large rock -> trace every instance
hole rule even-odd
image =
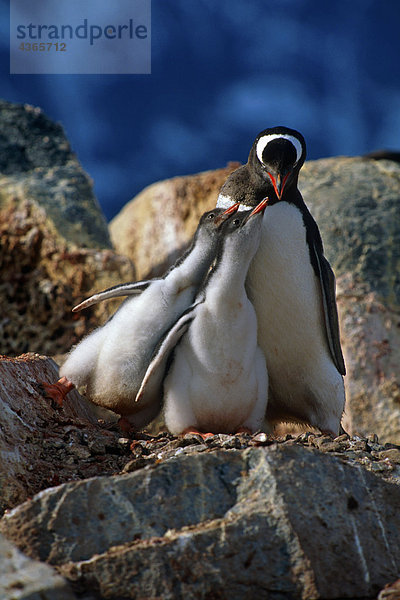
[[[71,308],[85,297],[104,287],[136,278],[134,268],[129,258],[116,255],[111,249],[106,223],[93,194],[91,183],[71,151],[61,126],[52,123],[39,109],[0,102],[0,241],[0,353],[12,355],[33,351],[52,355],[65,352],[94,326],[106,320],[115,309],[116,303],[104,303],[77,315],[71,314]]]
[[[126,205],[110,224],[111,237],[116,250],[121,254],[134,258],[138,279],[160,275],[176,260],[188,245],[198,224],[201,215],[215,206],[219,190],[230,173],[238,167],[240,163],[230,163],[224,168],[188,176],[174,178],[153,184],[145,189]]]
[[[337,276],[351,273],[356,285],[367,285],[370,291],[377,292],[381,300],[400,309],[400,167],[398,163],[386,160],[377,161],[361,158],[344,158],[340,157],[307,162],[301,172],[299,186],[307,204],[318,223],[323,237],[325,252],[333,267]]]
[[[242,450],[218,450],[187,455],[182,451],[160,464],[125,475],[70,483],[44,492],[5,515],[1,523],[1,530],[30,556],[57,565],[61,573],[84,589],[99,590],[101,598],[226,598],[263,597],[272,599],[293,598],[373,598],[384,585],[395,580],[400,570],[400,486],[386,482],[357,464],[347,464],[340,458],[292,442]],[[339,449],[341,443],[319,438],[321,448],[329,443]]]
[[[347,401],[344,427],[352,433],[366,434],[374,430],[382,441],[400,442],[400,211],[400,166],[390,160],[375,161],[359,158],[331,158],[307,163],[302,171],[300,185],[305,200],[319,225],[324,242],[325,252],[336,273],[339,311],[342,342],[347,371],[345,380]]]
[[[118,434],[100,428],[97,424],[97,419],[92,407],[76,390],[69,393],[61,410],[52,405],[51,401],[44,399],[39,386],[40,382],[54,383],[58,378],[58,367],[52,359],[33,354],[28,354],[15,359],[0,356],[0,515],[7,509],[17,505],[39,491],[66,481],[93,476],[102,473],[118,472],[127,461],[118,447]]]
[[[42,208],[48,220],[52,222],[61,236],[81,247],[102,248],[111,247],[106,223],[93,192],[92,182],[83,170],[71,148],[62,127],[48,119],[40,108],[24,105],[19,105],[0,100],[0,207],[14,206],[25,199]]]
[[[4,600],[74,600],[76,597],[65,579],[58,575],[56,571],[47,565],[24,556],[18,549],[0,534],[0,597]]]

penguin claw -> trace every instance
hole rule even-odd
[[[62,407],[66,396],[71,390],[75,388],[74,384],[71,382],[65,377],[60,378],[56,383],[52,384],[43,381],[39,382],[38,386],[41,393],[43,397],[51,400],[60,408]]]

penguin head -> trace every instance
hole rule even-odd
[[[221,232],[222,225],[234,215],[238,211],[239,203],[235,203],[227,209],[216,208],[203,214],[200,219],[195,235],[195,238],[200,239],[206,239],[217,240]]]
[[[267,188],[267,194],[270,198],[271,204],[285,198],[285,193],[293,184],[297,184],[298,173],[306,158],[306,146],[304,138],[299,132],[285,127],[281,126],[267,129],[258,134],[250,152],[248,162],[249,168],[262,178]]]
[[[253,256],[258,247],[261,233],[262,216],[266,207],[269,202],[268,198],[265,198],[251,210],[241,211],[236,214],[224,224],[222,230],[223,234],[221,243],[225,246],[230,246],[235,249],[243,257],[248,255]]]

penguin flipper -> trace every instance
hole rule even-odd
[[[152,357],[136,397],[135,402],[139,402],[147,404],[162,396],[162,385],[167,372],[173,351],[189,327],[191,322],[196,317],[196,308],[203,300],[194,303],[188,308],[168,331],[163,335],[155,349]]]
[[[335,365],[341,375],[346,375],[346,370],[344,360],[342,353],[340,341],[339,322],[336,301],[335,288],[336,286],[334,273],[328,261],[325,257],[314,244],[313,249],[318,268],[322,294],[325,323],[329,348]]]
[[[113,298],[138,294],[142,293],[150,284],[160,278],[146,280],[116,285],[95,294],[74,307],[73,306],[72,312],[77,312],[105,300]]]

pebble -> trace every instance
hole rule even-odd
[[[396,464],[400,464],[400,450],[395,448],[385,450],[375,453],[379,459],[387,459],[391,462]]]
[[[143,468],[149,464],[151,464],[151,462],[144,458],[141,457],[133,460],[130,460],[124,467],[121,472],[123,474],[133,472],[135,471]]]
[[[364,438],[357,436],[350,437],[347,433],[340,435],[335,438],[314,432],[305,432],[295,435],[287,434],[279,438],[264,432],[259,432],[253,435],[245,434],[214,434],[204,440],[199,434],[191,433],[176,437],[163,431],[154,437],[145,433],[136,433],[133,440],[110,430],[101,432],[90,430],[82,431],[70,426],[64,429],[63,436],[51,432],[43,444],[43,451],[57,455],[67,467],[78,464],[84,476],[87,470],[89,476],[95,475],[103,462],[114,461],[116,472],[128,473],[134,471],[185,455],[218,450],[237,451],[251,446],[266,447],[273,445],[301,445],[315,452],[329,453],[340,460],[359,464],[379,476],[400,483],[400,446],[390,443],[380,444],[376,434],[371,434]]]
[[[102,439],[98,438],[95,438],[88,441],[88,448],[91,454],[96,455],[100,455],[105,453],[106,451],[106,445]]]

